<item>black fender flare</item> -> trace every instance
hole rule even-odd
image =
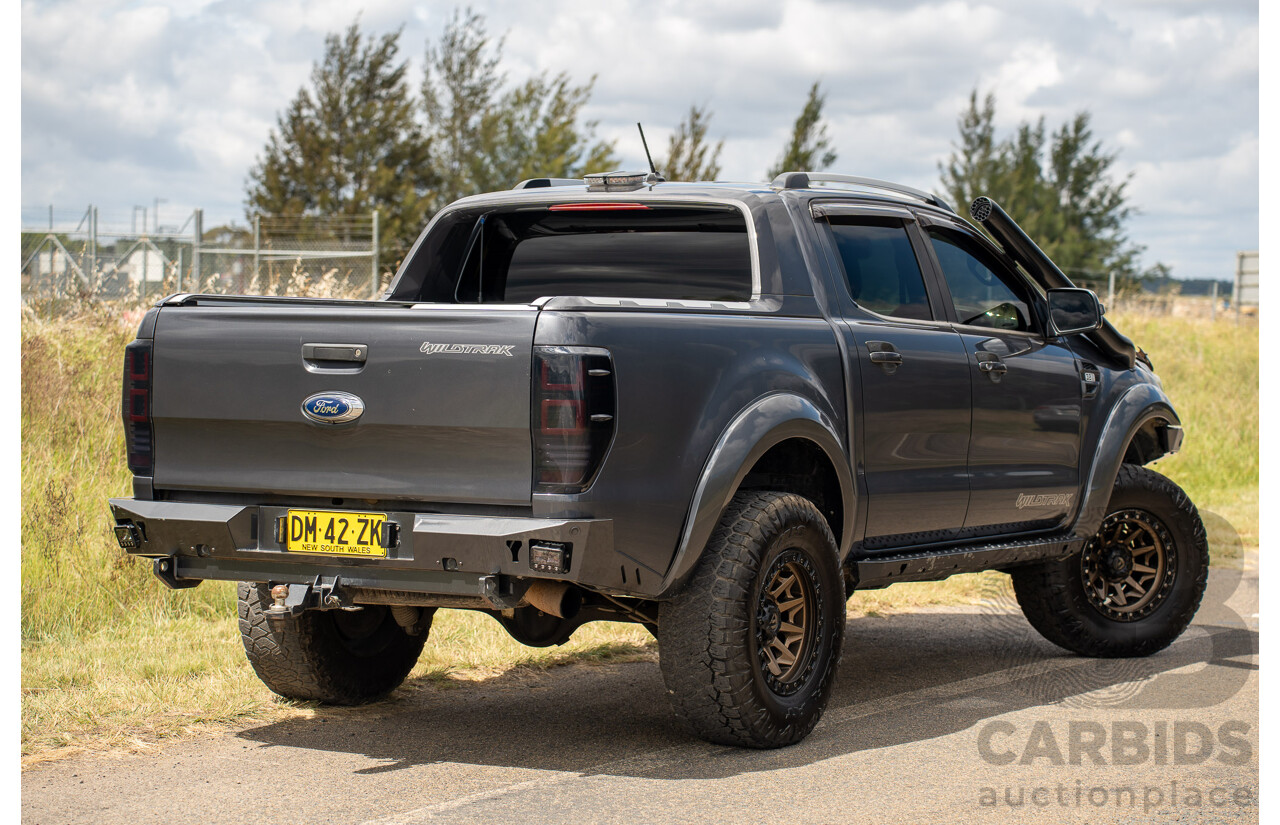
[[[812,442],[822,450],[835,469],[839,482],[844,513],[842,535],[836,537],[842,562],[851,547],[856,512],[853,481],[849,460],[835,426],[829,417],[810,400],[792,393],[776,393],[759,398],[739,412],[724,429],[711,451],[697,484],[676,551],[659,591],[665,596],[680,587],[692,572],[723,513],[748,472],[770,448],[788,439],[799,438]]]
[[[1180,431],[1181,422],[1166,394],[1157,385],[1144,383],[1131,386],[1111,408],[1096,447],[1089,474],[1082,487],[1082,500],[1072,532],[1077,538],[1088,540],[1101,527],[1115,481],[1130,445],[1139,431],[1151,421],[1162,421],[1167,429],[1172,428]],[[1180,437],[1165,454],[1176,451],[1180,445]]]

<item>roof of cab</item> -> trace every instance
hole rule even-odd
[[[643,183],[625,188],[589,186],[585,179],[535,178],[523,181],[511,189],[465,197],[452,205],[467,207],[511,202],[545,203],[560,200],[585,201],[609,200],[630,201],[662,196],[677,198],[703,198],[717,200],[748,200],[791,192],[806,197],[839,197],[883,203],[887,201],[910,206],[919,206],[954,214],[954,210],[938,195],[882,180],[821,172],[786,172],[776,177],[771,183],[722,181],[704,182],[656,181],[651,176]]]

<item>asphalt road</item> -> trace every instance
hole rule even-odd
[[[669,711],[656,663],[580,666],[500,677],[460,688],[412,690],[375,707],[320,711],[314,719],[287,721],[175,744],[154,755],[84,756],[33,768],[22,775],[22,820],[27,823],[253,823],[588,822],[772,823],[873,822],[1256,822],[1258,781],[1257,562],[1242,571],[1214,568],[1204,604],[1191,629],[1169,650],[1145,660],[1101,661],[1073,657],[1043,641],[1007,603],[850,620],[836,692],[822,722],[805,742],[787,749],[760,753],[708,745],[686,737]]]

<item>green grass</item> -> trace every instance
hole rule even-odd
[[[1225,521],[1238,533],[1244,548],[1258,547],[1258,508],[1259,508],[1259,328],[1256,322],[1234,323],[1230,318],[1218,321],[1120,313],[1114,320],[1118,327],[1148,352],[1167,392],[1183,421],[1185,440],[1182,451],[1155,463],[1153,468],[1180,484],[1205,515],[1205,522],[1214,528],[1216,522]],[[1225,535],[1210,548],[1234,555]],[[1219,534],[1228,529],[1220,523],[1216,523]]]
[[[153,622],[162,617],[227,615],[234,607],[234,591],[225,587],[202,587],[188,593],[157,588],[148,562],[127,557],[116,545],[106,501],[111,497],[131,495],[131,478],[126,467],[120,411],[120,390],[124,347],[133,337],[137,325],[117,316],[103,314],[58,321],[23,320],[22,333],[22,631],[23,642],[78,634],[120,621]]]
[[[149,563],[130,559],[115,545],[105,499],[131,493],[118,410],[123,348],[132,339],[138,318],[98,311],[74,319],[47,321],[25,316],[22,327],[22,753],[28,763],[89,749],[153,747],[157,742],[220,726],[315,712],[310,706],[278,700],[260,684],[245,661],[234,619],[234,587],[228,583],[208,583],[191,590],[169,591],[151,576]],[[1187,428],[1184,451],[1156,466],[1184,487],[1205,514],[1217,559],[1240,555],[1233,528],[1247,547],[1258,545],[1258,326],[1133,315],[1116,317],[1117,325],[1150,353]],[[514,668],[545,668],[566,664],[655,658],[656,649],[649,634],[637,626],[600,623],[583,627],[565,647],[544,650],[521,647],[486,615],[441,610],[426,650],[405,689],[435,689],[495,677]],[[1007,577],[988,573],[858,593],[850,603],[850,615],[874,616],[929,606],[1007,599]]]

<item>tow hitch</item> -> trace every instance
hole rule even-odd
[[[348,594],[342,585],[339,576],[316,576],[311,583],[277,584],[271,587],[272,604],[264,611],[268,619],[278,621],[300,614],[308,609],[357,611],[363,609],[353,604]]]

